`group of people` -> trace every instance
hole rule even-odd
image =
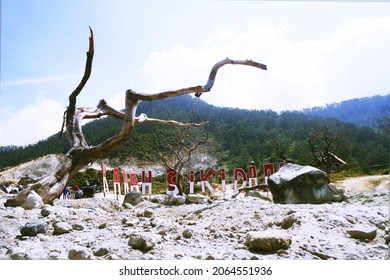
[[[79,186],[75,185],[71,186],[66,186],[63,191],[63,199],[78,199],[83,197],[83,192],[80,188]]]

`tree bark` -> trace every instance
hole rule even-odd
[[[138,93],[130,89],[126,91],[125,102],[125,112],[118,111],[109,106],[105,100],[101,100],[96,109],[80,107],[76,109],[77,98],[86,84],[91,74],[94,51],[94,40],[92,28],[90,28],[89,48],[88,50],[84,74],[79,84],[69,97],[69,104],[64,114],[64,124],[67,136],[71,146],[70,150],[63,157],[53,173],[35,183],[30,185],[25,189],[13,198],[7,200],[5,206],[10,207],[14,207],[23,205],[29,193],[33,190],[40,195],[45,204],[52,204],[55,199],[60,197],[64,189],[79,170],[97,158],[103,155],[115,146],[119,145],[127,139],[132,132],[135,125],[150,122],[166,125],[172,125],[181,127],[204,126],[210,123],[206,121],[201,123],[183,123],[171,120],[161,120],[147,117],[147,115],[143,114],[136,116],[137,107],[141,101],[151,101],[194,93],[199,97],[201,93],[210,91],[214,83],[215,77],[219,68],[227,64],[239,64],[251,66],[266,70],[265,65],[248,60],[232,60],[228,58],[217,63],[213,68],[210,74],[209,79],[205,86],[195,86],[177,90],[169,91],[153,94]],[[83,119],[97,119],[103,116],[110,116],[124,121],[120,132],[95,146],[89,146],[84,136],[82,129],[82,123]]]

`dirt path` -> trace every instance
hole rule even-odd
[[[367,194],[390,192],[389,175],[378,175],[376,176],[368,176],[356,177],[343,180],[336,182],[337,186],[345,190],[346,195]]]

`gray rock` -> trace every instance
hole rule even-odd
[[[80,224],[73,224],[72,226],[73,230],[79,231],[83,231],[84,229],[84,225]]]
[[[291,239],[289,235],[285,231],[275,230],[267,230],[262,232],[258,231],[252,231],[247,233],[245,242],[249,249],[250,250],[255,251],[257,250],[267,252],[275,252],[281,249],[288,249],[291,244]]]
[[[98,225],[98,229],[103,229],[107,227],[107,223],[103,223]]]
[[[130,246],[134,249],[144,251],[149,251],[153,249],[161,240],[161,237],[153,233],[149,232],[136,232],[130,234],[128,244]]]
[[[289,204],[300,204],[305,203],[316,204],[333,202],[342,200],[343,194],[341,193],[336,193],[337,189],[333,186],[329,187],[329,176],[323,171],[310,166],[302,166],[295,164],[287,163],[280,170],[269,177],[268,184],[273,197],[273,201],[276,203]]]
[[[128,203],[129,204],[133,206],[137,205],[138,204],[143,201],[142,194],[139,192],[135,191],[131,191],[126,194],[123,202],[123,206]]]
[[[209,197],[199,194],[189,194],[188,193],[187,200],[189,203],[204,204],[210,203],[211,201]]]
[[[365,239],[372,240],[376,237],[377,231],[377,230],[375,227],[367,225],[356,225],[351,229],[347,230],[347,232],[352,238],[359,239]]]
[[[289,215],[285,217],[284,217],[282,221],[280,223],[280,227],[283,229],[288,229],[295,225],[295,224],[300,225],[300,220],[293,215]]]
[[[109,252],[109,250],[108,249],[104,247],[101,247],[97,249],[92,253],[96,256],[99,257],[107,255]]]
[[[194,232],[194,230],[189,228],[187,228],[183,230],[182,235],[184,238],[191,238],[193,236]]]
[[[145,217],[150,218],[152,217],[154,213],[153,209],[149,208],[147,209],[145,209],[143,215]]]
[[[121,222],[122,222],[123,225],[127,227],[130,226],[136,226],[139,222],[140,221],[136,218],[130,218],[124,217],[126,218],[123,218]]]
[[[29,222],[25,224],[26,225],[21,228],[20,232],[22,235],[23,236],[35,236],[38,234],[42,233],[42,234],[46,233],[46,232],[48,228],[48,224],[46,222],[42,221],[32,221],[34,222]]]
[[[41,211],[41,215],[44,217],[50,216],[49,215],[54,213],[54,212],[50,206],[44,206]]]
[[[163,204],[166,205],[176,205],[176,206],[185,204],[186,200],[186,196],[176,195],[167,195],[164,197]]]
[[[88,252],[86,248],[79,246],[70,250],[69,249],[68,255],[68,259],[73,260],[86,260],[91,259],[91,256],[89,252]]]
[[[57,222],[56,224],[55,222],[53,226],[54,230],[53,234],[55,235],[59,235],[68,233],[72,231],[73,231],[73,227],[69,224],[66,222]]]
[[[269,198],[262,195],[261,194],[259,191],[254,190],[250,190],[246,192],[245,193],[245,197],[253,197],[261,199],[267,201],[271,202],[273,201]]]
[[[31,190],[28,195],[25,201],[25,202],[20,206],[26,210],[37,209],[38,209],[44,206],[44,203],[42,199],[35,191]]]

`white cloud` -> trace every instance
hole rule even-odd
[[[58,132],[61,128],[63,112],[65,108],[58,102],[54,100],[46,98],[43,93],[40,93],[34,104],[30,104],[16,112],[8,112],[7,116],[0,124],[0,146],[11,145],[28,145],[48,137]]]
[[[270,109],[278,111],[311,107],[353,98],[388,93],[390,89],[390,81],[387,76],[390,71],[390,53],[387,49],[390,44],[390,17],[372,20],[358,20],[341,27],[326,38],[293,42],[288,39],[288,27],[267,22],[252,22],[245,32],[238,33],[233,30],[223,30],[206,39],[208,44],[202,49],[195,49],[182,45],[177,45],[171,50],[151,53],[142,70],[149,78],[151,91],[160,91],[204,84],[213,64],[227,57],[235,59],[244,59],[249,58],[268,65],[268,72],[253,68],[241,66],[225,66],[219,70],[216,82],[211,92],[201,95],[203,99],[215,105],[253,109]]]

